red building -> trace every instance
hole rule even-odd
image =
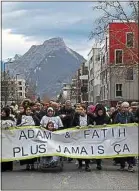
[[[132,21],[130,22],[122,22],[116,21],[114,22],[109,24],[105,36],[105,40],[104,45],[102,49],[102,53],[101,74],[101,101],[102,101],[110,105],[114,105],[120,100],[125,100],[130,102],[133,101],[137,101],[138,99],[138,77],[137,66],[139,58],[138,57],[138,24]]]
[[[134,22],[128,23],[119,23],[115,22],[117,23],[110,23],[108,28],[109,38],[109,63],[112,64],[130,64],[133,62],[138,62],[138,24]]]

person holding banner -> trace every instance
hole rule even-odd
[[[54,123],[54,126],[56,129],[64,127],[63,126],[63,124],[59,116],[54,116],[55,114],[54,109],[51,107],[50,106],[47,110],[47,115],[43,116],[43,117],[40,123],[42,127],[46,128],[48,123],[49,121],[50,123],[50,121]]]
[[[77,127],[78,128],[82,128],[80,127],[91,125],[93,124],[93,120],[90,114],[87,114],[86,107],[82,106],[81,108],[80,106],[80,111],[76,112],[74,116],[73,123],[72,125]],[[90,160],[87,159],[78,159],[78,165],[79,163],[78,169],[81,170],[83,165],[82,164],[83,160],[85,161],[85,170],[88,172],[92,171],[91,170],[89,164],[90,164]]]
[[[64,128],[68,128],[72,127],[72,123],[75,111],[72,107],[71,102],[72,101],[68,100],[65,102],[65,106],[59,110],[59,115],[62,121]]]
[[[16,123],[13,117],[10,116],[10,109],[9,107],[5,107],[2,109],[1,116],[1,128],[6,129],[9,127],[15,126],[16,124]],[[1,169],[2,173],[4,171],[10,170],[11,172],[13,169],[13,163],[12,161],[10,162],[2,162],[1,165]]]
[[[17,120],[17,126],[39,126],[40,124],[40,122],[36,115],[33,114],[31,110],[31,106],[30,108],[29,106],[25,108],[25,113],[22,113]],[[33,159],[29,159],[20,161],[20,165],[22,165],[26,164],[26,170],[34,170],[34,162],[38,159],[34,158]]]
[[[103,105],[99,104],[100,105],[96,108],[95,113],[94,121],[95,125],[104,125],[112,123],[111,122],[110,117],[107,115],[105,107]],[[102,160],[100,159],[96,159],[97,167],[98,170],[101,170],[102,168],[102,164],[101,166]]]
[[[18,117],[17,122],[17,126],[39,126],[40,125],[40,121],[38,117],[34,114],[32,113],[31,109],[32,108],[28,106],[27,109],[26,107],[24,113],[20,114]]]
[[[127,102],[123,102],[121,106],[121,112],[118,113],[115,120],[115,123],[119,123],[123,124],[130,123],[134,123],[135,121],[135,119],[132,113],[130,112],[129,111],[129,103]],[[121,157],[119,161],[121,166],[119,170],[124,171],[125,167],[125,162],[129,163],[128,164],[128,171],[130,172],[134,172],[133,166],[134,162],[134,157]]]

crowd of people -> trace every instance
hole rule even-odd
[[[118,124],[135,123],[133,122],[139,123],[139,103],[135,102],[130,103],[119,101],[115,107],[108,108],[103,105],[99,103],[95,105],[88,105],[85,103],[79,103],[73,106],[70,100],[68,100],[63,104],[58,103],[51,101],[48,103],[32,102],[26,98],[19,106],[13,103],[9,106],[3,107],[1,111],[1,121],[2,127],[15,126],[41,126],[51,131],[54,131],[58,129],[65,129],[73,127],[81,128],[79,127],[83,126],[94,125],[115,124],[120,123]],[[113,159],[115,165],[120,164],[120,168],[119,170],[123,171],[127,163],[129,172],[133,172],[136,161],[134,157],[129,157],[123,158]],[[78,159],[78,169],[82,170],[83,166],[83,162],[85,162],[85,171],[91,171],[90,164],[90,160],[86,159]],[[27,171],[34,168],[34,163],[36,159],[31,159],[20,161],[20,165],[26,164]],[[13,169],[13,162],[2,162],[2,171],[11,170]],[[96,159],[96,168],[100,171],[102,168],[102,159]],[[69,158],[68,161],[70,162],[72,159]]]

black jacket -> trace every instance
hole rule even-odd
[[[66,109],[64,106],[63,108],[59,110],[59,115],[67,115],[63,118],[61,118],[64,128],[67,128],[72,127],[73,120],[75,111],[73,108],[69,109]]]
[[[80,126],[80,119],[79,121],[80,117],[80,114],[79,113],[75,113],[72,125],[73,127],[78,126]],[[88,114],[87,115],[87,125],[93,125],[94,120],[92,115]]]
[[[106,115],[102,115],[104,116],[98,116],[94,117],[94,121],[96,125],[99,125],[110,124],[111,122],[110,118]]]

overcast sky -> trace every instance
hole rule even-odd
[[[94,41],[90,41],[89,38],[90,33],[93,28],[94,21],[99,15],[99,13],[92,10],[92,6],[94,2],[2,2],[2,45],[3,59],[7,58],[12,57],[17,53],[22,55],[34,44],[42,44],[46,40],[55,37],[62,37],[64,40],[67,46],[71,48],[86,57]]]
[[[7,58],[12,57],[16,54],[20,54],[22,55],[33,45],[38,44],[42,44],[44,41],[54,37],[62,37],[64,40],[67,46],[78,52],[86,58],[90,50],[94,43],[94,40],[89,41],[89,37],[91,30],[93,30],[95,26],[95,20],[102,15],[102,11],[94,11],[92,7],[97,3],[95,2],[2,2],[2,47],[3,59]],[[127,10],[126,2],[121,2],[126,7],[126,11]]]

